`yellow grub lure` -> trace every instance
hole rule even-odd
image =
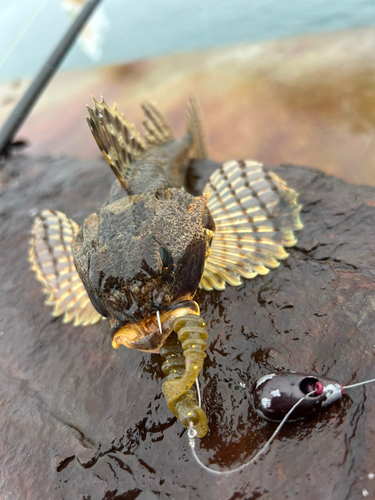
[[[141,104],[144,115],[144,137],[115,109],[95,100],[93,108],[88,108],[88,125],[116,179],[103,206],[85,220],[81,226],[60,211],[45,210],[37,216],[33,226],[29,256],[30,264],[48,297],[47,303],[54,306],[53,314],[77,326],[93,324],[107,317],[111,328],[113,348],[124,346],[148,352],[159,352],[165,359],[163,370],[166,376],[162,389],[170,411],[187,427],[193,426],[200,438],[207,433],[207,419],[193,387],[202,368],[205,356],[207,330],[194,298],[197,288],[223,290],[227,285],[238,286],[243,278],[253,278],[277,267],[288,255],[285,249],[297,243],[293,232],[302,228],[297,194],[278,176],[252,161],[227,161],[213,173],[201,196],[194,197],[184,188],[187,167],[192,159],[207,157],[206,148],[197,106],[194,100],[189,101],[186,135],[176,140],[170,126],[155,104],[148,102]]]
[[[196,398],[193,386],[202,368],[205,356],[206,342],[208,335],[203,319],[195,315],[187,315],[173,321],[173,329],[177,334],[179,342],[171,335],[160,349],[160,354],[167,359],[162,366],[163,372],[168,376],[161,387],[169,408],[172,412],[187,428],[192,422],[199,438],[203,437],[207,432],[208,427],[207,418]]]

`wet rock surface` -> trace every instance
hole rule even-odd
[[[349,391],[343,398],[315,417],[287,424],[262,460],[240,473],[218,477],[203,471],[193,460],[184,428],[171,415],[161,394],[162,373],[160,357],[126,349],[113,350],[107,322],[81,329],[54,319],[27,261],[29,233],[34,213],[45,208],[59,209],[79,223],[103,202],[114,177],[102,161],[85,162],[67,158],[33,158],[20,156],[7,161],[1,173],[0,209],[1,225],[0,284],[1,307],[0,328],[0,499],[116,499],[121,500],[165,498],[218,499],[346,499],[375,496],[375,421],[374,417],[375,385]],[[350,185],[315,170],[286,165],[273,169],[300,193],[304,226],[287,260],[269,274],[219,292],[198,292],[196,297],[210,334],[204,369],[200,379],[203,404],[209,420],[209,434],[198,443],[198,453],[204,463],[220,470],[238,466],[250,458],[271,435],[276,425],[263,420],[253,409],[251,393],[254,382],[265,373],[282,370],[293,370],[330,377],[347,384],[374,377],[375,305],[375,189]],[[189,182],[191,191],[199,192],[217,164],[207,161],[191,165]]]

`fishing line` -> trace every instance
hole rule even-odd
[[[30,20],[26,23],[22,29],[18,34],[9,48],[5,53],[1,59],[0,57],[0,68],[1,68],[15,49],[18,44],[25,35],[25,34],[29,28],[33,23],[45,6],[50,0],[44,0],[37,8],[31,16]]]
[[[158,309],[156,312],[157,321],[160,334],[162,335],[162,326],[160,317],[160,313]]]
[[[375,382],[375,379],[369,379],[369,380],[362,382],[357,383],[345,386],[343,386],[343,389],[348,389],[356,387],[370,383],[371,383]]]
[[[198,380],[198,377],[195,381],[196,387],[198,398],[198,406],[201,407],[201,397],[200,388]]]
[[[225,475],[235,473],[255,463],[260,457],[268,452],[271,444],[277,436],[286,422],[299,405],[310,397],[319,395],[315,388],[306,394],[297,401],[284,416],[271,436],[257,453],[248,461],[244,464],[236,468],[230,470],[218,471],[206,466],[199,458],[196,451],[196,444],[195,440],[197,435],[197,432],[192,421],[189,424],[188,434],[189,444],[195,461],[206,471],[216,475]],[[375,379],[370,379],[365,381],[349,385],[343,387],[343,389],[348,389],[375,382]],[[329,393],[329,385],[323,390],[322,394]],[[277,375],[273,374],[272,373],[270,378]],[[198,382],[196,387],[199,389]],[[316,386],[314,387],[320,387],[320,385]],[[200,406],[200,399],[199,404]]]
[[[282,428],[289,417],[293,412],[298,405],[306,398],[313,394],[316,391],[311,391],[311,392],[302,397],[297,403],[296,402],[279,424],[274,432],[261,449],[256,453],[254,457],[244,464],[234,469],[226,471],[217,471],[208,467],[204,464],[200,460],[196,453],[195,446],[195,440],[197,433],[194,427],[193,422],[190,422],[188,433],[189,443],[194,457],[198,464],[206,470],[211,473],[218,475],[227,474],[231,474],[239,471],[245,468],[253,463],[262,455],[268,452],[269,447],[272,442],[276,437]]]
[[[55,49],[44,64],[12,111],[0,130],[0,156],[5,155],[16,133],[32,109],[43,90],[54,74],[71,47],[80,31],[87,21],[94,10],[101,0],[87,0],[79,14],[70,26]]]

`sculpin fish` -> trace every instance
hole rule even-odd
[[[89,109],[88,124],[101,151],[116,177],[114,184],[103,206],[84,221],[81,227],[61,212],[45,210],[35,219],[30,250],[31,265],[49,298],[46,303],[54,305],[54,316],[64,315],[63,321],[81,325],[93,324],[104,318],[108,318],[112,332],[112,345],[116,348],[121,345],[149,352],[159,352],[166,358],[163,369],[167,376],[163,389],[169,408],[187,427],[192,421],[201,437],[207,432],[207,419],[196,399],[192,387],[202,367],[205,354],[207,332],[204,322],[199,316],[199,306],[193,299],[198,288],[223,290],[227,284],[234,286],[241,284],[241,277],[250,278],[267,273],[288,255],[284,248],[295,245],[294,231],[302,227],[296,193],[273,173],[263,169],[261,164],[251,161],[228,161],[212,174],[202,196],[194,197],[184,189],[186,169],[193,159],[206,157],[206,148],[197,106],[194,100],[189,101],[186,136],[176,140],[168,123],[155,104],[148,102],[142,104],[144,115],[144,139],[118,111],[94,100],[94,107]],[[173,342],[168,338],[173,330],[177,332],[179,341]]]

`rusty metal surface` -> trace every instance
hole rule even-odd
[[[46,208],[62,210],[79,223],[103,202],[113,177],[104,161],[20,157],[7,161],[1,177],[0,206],[1,227],[0,294],[3,309],[0,319],[0,498],[5,500],[28,499],[151,499],[155,498],[228,499],[359,499],[363,488],[375,497],[375,481],[368,474],[375,473],[375,453],[374,386],[353,390],[317,417],[287,424],[263,460],[241,473],[218,478],[203,471],[192,459],[184,429],[171,415],[161,395],[162,374],[160,357],[122,348],[113,350],[107,323],[78,329],[53,318],[27,262],[28,239],[33,212]],[[374,377],[375,271],[375,189],[353,186],[312,169],[284,166],[274,170],[302,195],[304,228],[288,259],[269,274],[219,292],[199,291],[196,297],[209,330],[208,354],[200,382],[210,428],[207,437],[200,441],[198,453],[204,463],[223,469],[243,464],[264,443],[276,426],[261,419],[252,407],[251,386],[262,374],[276,370],[291,370],[326,375],[345,384]],[[190,170],[190,189],[198,193],[217,164],[208,161],[195,163]]]

